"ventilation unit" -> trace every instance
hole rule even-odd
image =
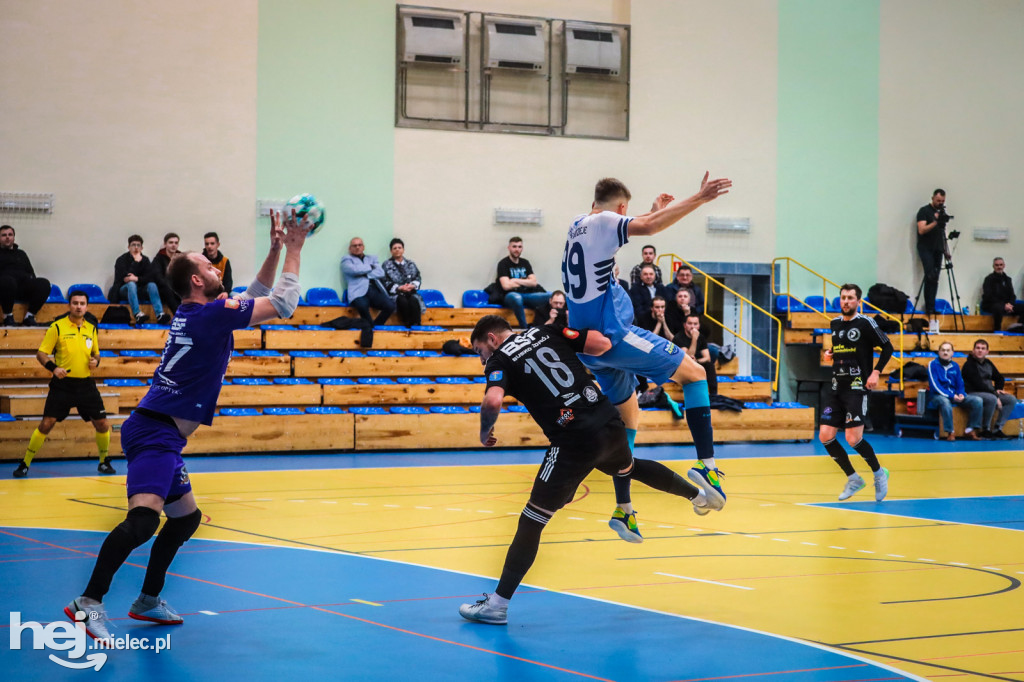
[[[402,53],[404,62],[425,63],[452,65],[461,64],[464,50],[464,18],[460,15],[437,15],[417,13],[403,14],[404,40]]]
[[[565,44],[566,48],[566,69],[567,73],[614,77],[619,75],[621,66],[622,56],[621,39],[618,31],[591,24],[570,23],[566,24]]]
[[[540,71],[544,69],[546,58],[545,36],[542,22],[517,21],[488,17],[485,18],[487,37],[487,57],[486,66],[490,68],[513,69],[533,71]]]

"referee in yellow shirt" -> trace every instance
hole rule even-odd
[[[99,349],[96,325],[85,319],[89,297],[79,289],[69,293],[69,314],[54,321],[49,327],[36,356],[39,363],[52,373],[42,419],[31,437],[25,456],[14,472],[14,477],[21,478],[28,474],[30,464],[55,424],[65,419],[73,406],[84,420],[91,421],[95,429],[99,458],[98,472],[105,474],[116,473],[108,461],[110,431],[103,401],[89,370],[99,365]]]

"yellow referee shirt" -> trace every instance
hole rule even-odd
[[[89,365],[90,356],[99,356],[97,327],[84,318],[80,327],[71,322],[69,317],[62,317],[51,324],[38,351],[54,357],[55,363],[68,371],[68,376],[72,378],[86,378],[91,376]]]

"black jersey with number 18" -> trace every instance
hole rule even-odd
[[[618,416],[617,410],[599,390],[575,353],[583,351],[587,332],[566,327],[561,328],[544,325],[508,337],[491,356],[486,365],[487,388],[498,386],[522,403],[553,444],[577,437],[582,433],[595,433],[610,420]]]

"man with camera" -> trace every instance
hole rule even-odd
[[[945,226],[954,217],[946,213],[945,206],[946,192],[942,189],[935,189],[930,203],[922,207],[917,214],[917,249],[924,271],[923,287],[926,314],[935,315],[935,302],[938,286],[939,273],[943,266],[943,259],[951,259],[946,243]]]

